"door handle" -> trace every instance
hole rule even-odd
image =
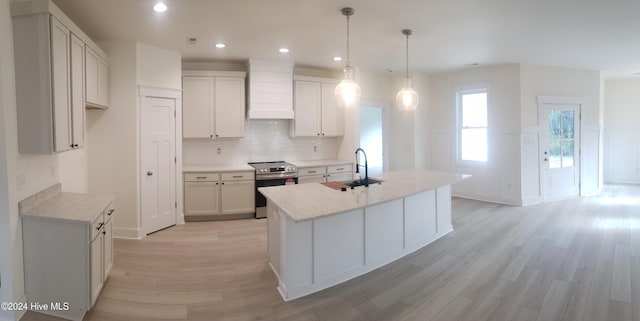
[[[152,171],[148,171],[147,174],[147,176],[152,176],[153,174],[153,172]]]
[[[549,160],[546,158],[544,158],[545,163],[547,161]]]

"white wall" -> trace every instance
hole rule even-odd
[[[22,155],[18,153],[17,130],[17,112],[16,108],[13,42],[11,20],[8,0],[0,0],[0,152],[0,275],[2,279],[2,285],[0,289],[0,301],[13,302],[24,301],[24,283],[22,241],[18,212],[18,202],[23,199],[44,189],[58,182],[58,158],[54,155]],[[20,316],[13,312],[0,310],[0,320],[15,320]],[[24,177],[26,185],[21,189],[17,188],[17,177]]]
[[[431,82],[430,77],[426,74],[416,74],[412,76],[414,88],[419,94],[419,103],[414,114],[415,121],[414,128],[415,139],[414,143],[415,151],[415,167],[421,169],[431,169],[431,158],[432,160],[431,152],[431,112],[430,110],[432,105],[431,100]]]
[[[99,44],[109,54],[110,62],[110,106],[108,110],[87,109],[87,130],[89,139],[91,143],[88,147],[89,179],[89,193],[108,194],[115,196],[115,205],[119,214],[115,217],[114,230],[122,236],[137,237],[140,226],[137,174],[138,154],[138,126],[139,120],[137,100],[136,59],[136,43],[111,42]]]
[[[134,42],[107,42],[100,45],[109,54],[111,66],[110,83],[111,87],[110,108],[106,110],[87,110],[87,127],[88,137],[91,143],[88,149],[89,177],[89,192],[114,195],[118,213],[114,222],[114,232],[117,237],[141,238],[141,228],[139,194],[139,141],[140,113],[138,93],[138,85],[177,89],[181,89],[181,56],[177,53]]]
[[[470,68],[448,73],[435,74],[430,77],[429,103],[431,134],[431,166],[435,170],[472,174],[472,178],[454,185],[453,190],[454,194],[465,197],[509,204],[520,204],[520,76],[518,64]],[[473,88],[488,88],[488,140],[489,148],[487,165],[479,167],[467,166],[456,164],[456,91]]]
[[[525,204],[534,203],[541,200],[540,188],[538,177],[540,169],[538,162],[538,138],[539,132],[537,96],[545,96],[582,97],[586,103],[582,106],[581,135],[581,194],[585,196],[599,194],[600,186],[599,176],[601,165],[599,159],[601,136],[600,75],[598,71],[546,66],[521,65],[521,111],[522,139],[523,143],[522,152],[522,198]]]
[[[604,178],[605,182],[622,183],[640,183],[640,128],[640,79],[619,79],[605,81],[604,136]]]

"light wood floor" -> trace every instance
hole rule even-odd
[[[607,186],[602,196],[561,201],[526,207],[507,206],[456,198],[453,202],[455,232],[411,255],[361,277],[310,296],[284,303],[276,290],[277,280],[267,265],[266,220],[248,220],[196,223],[177,226],[150,236],[141,241],[115,240],[115,267],[94,309],[88,313],[85,320],[153,321],[158,320],[341,320],[435,320],[439,321],[530,320],[640,320],[640,186]],[[22,320],[58,320],[29,312]]]

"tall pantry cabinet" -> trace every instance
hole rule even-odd
[[[87,49],[103,53],[88,37],[49,0],[13,1],[11,7],[13,28],[16,86],[16,94],[18,117],[18,130],[19,152],[30,154],[51,154],[84,147],[84,126],[86,99],[85,93],[87,72],[86,67]]]

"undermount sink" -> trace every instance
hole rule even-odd
[[[365,185],[364,179],[357,179],[359,180],[349,181],[344,183],[344,185],[346,185],[352,188]],[[368,178],[368,181],[369,185],[380,184],[384,181],[378,179],[372,178]]]

